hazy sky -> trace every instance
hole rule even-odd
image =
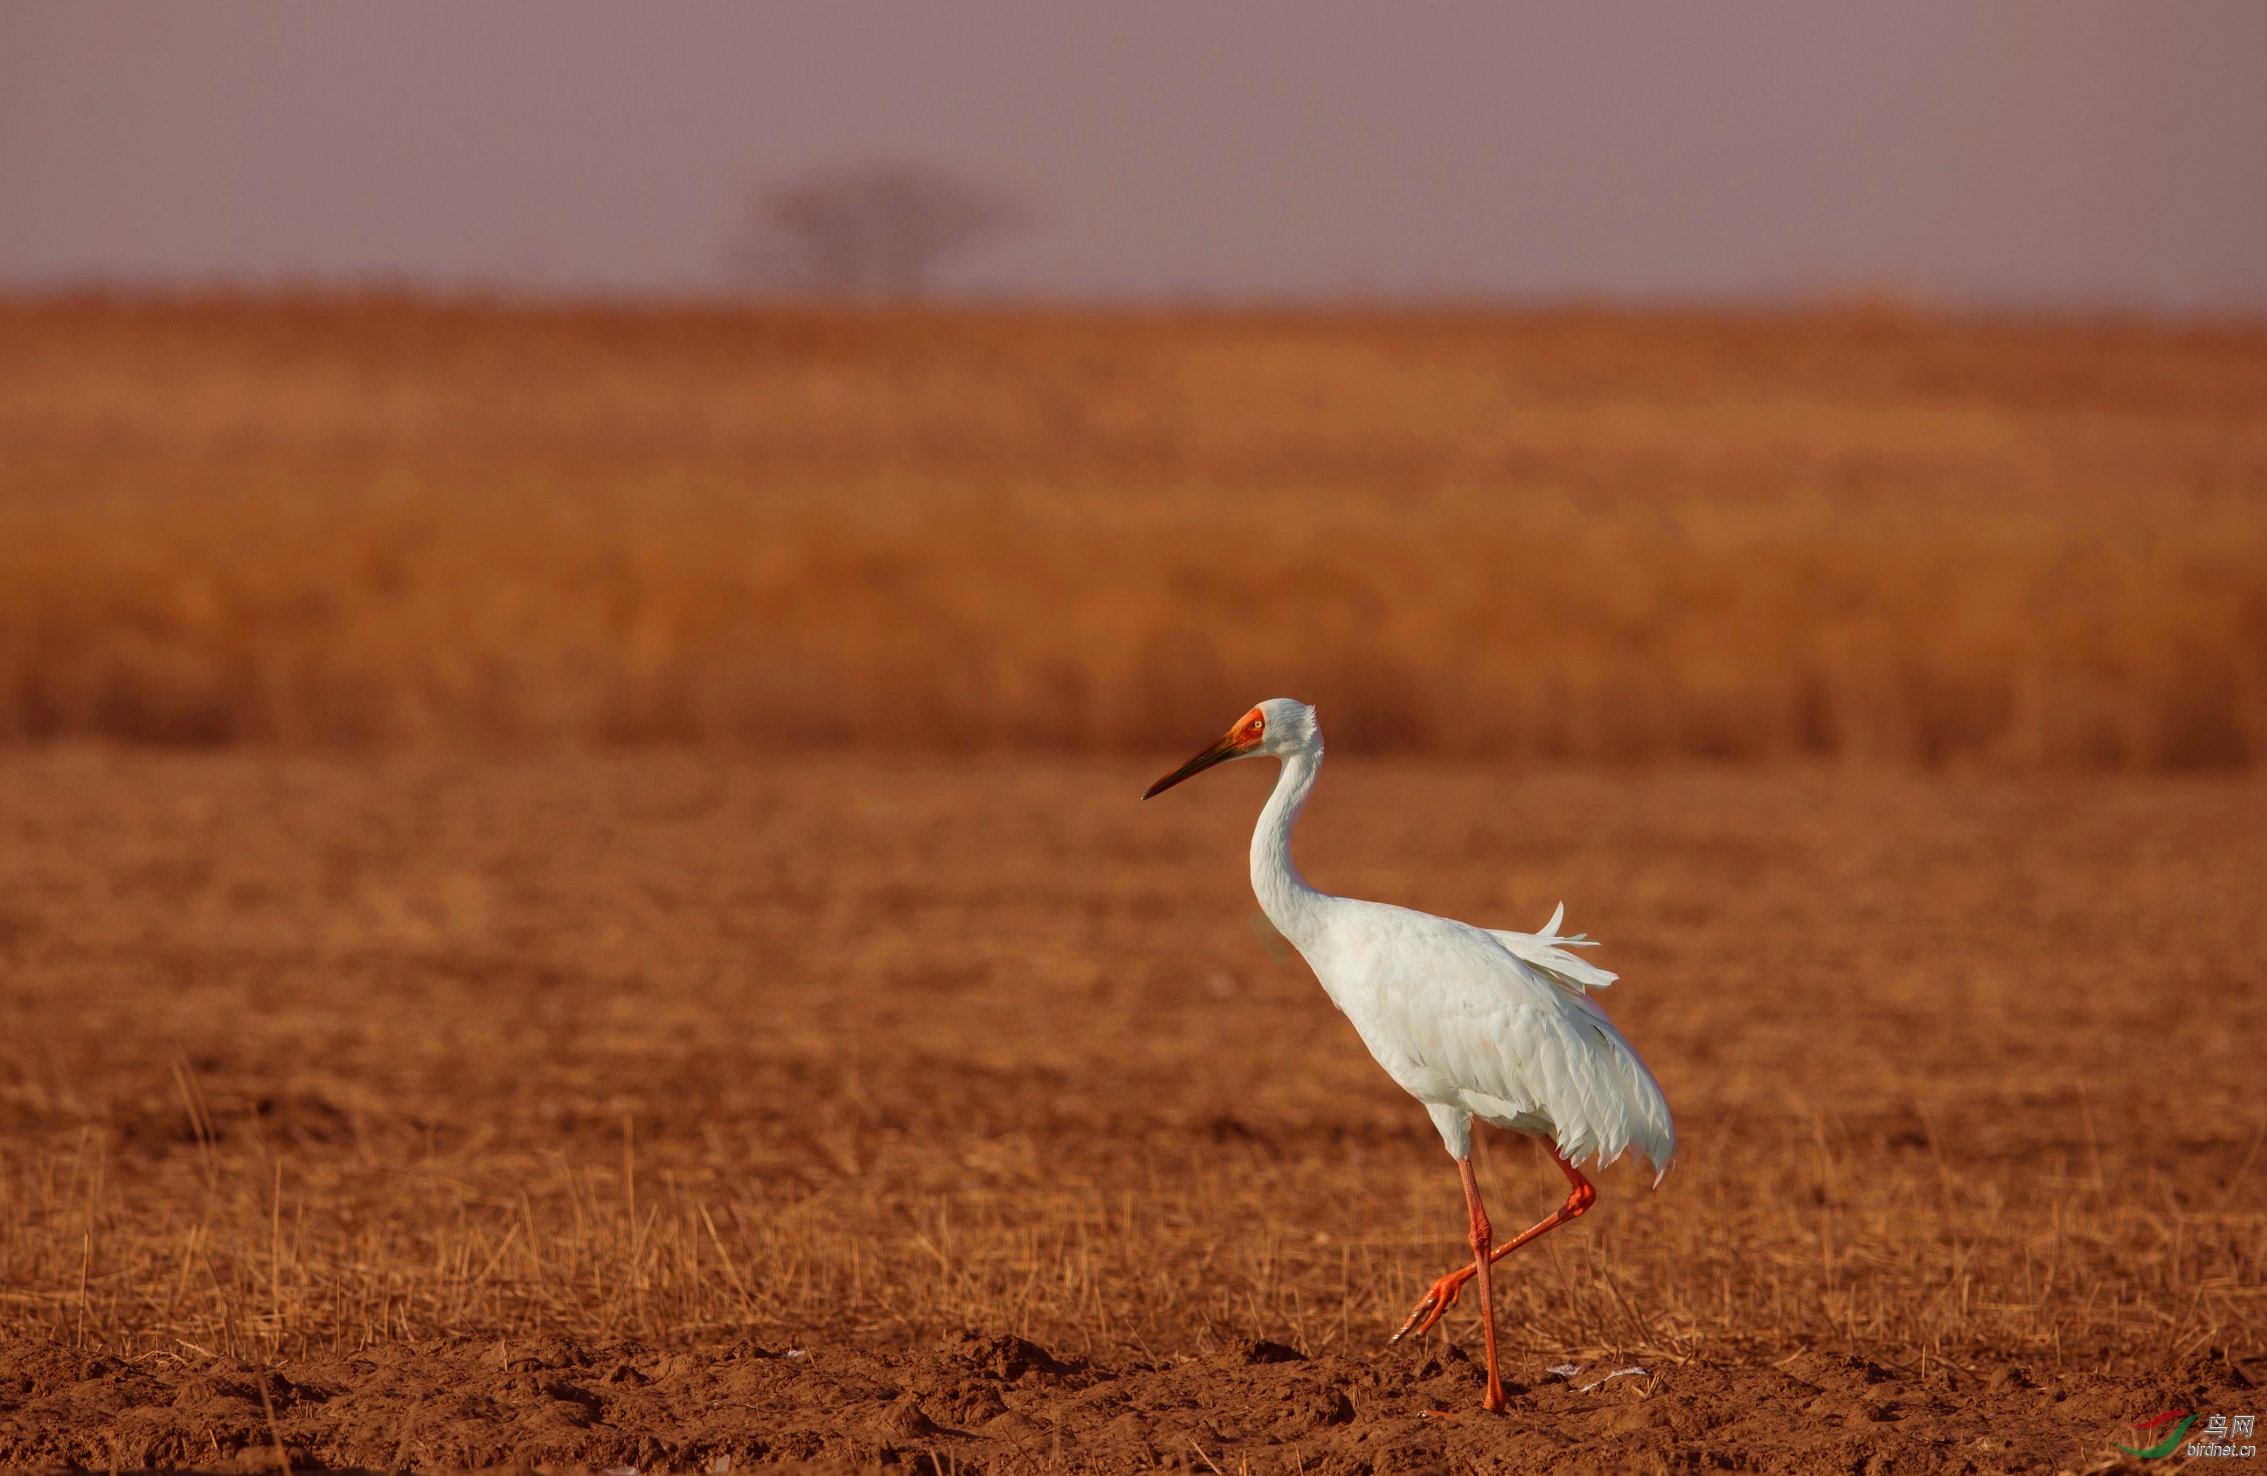
[[[736,211],[754,187],[815,165],[919,157],[1018,191],[1038,208],[1037,224],[952,271],[952,291],[1084,299],[1458,297],[1756,298],[1886,290],[1957,303],[2124,305],[2188,311],[2267,308],[2267,3],[1964,0],[1426,4],[1243,0],[1226,3],[669,3],[111,3],[11,0],[0,10],[0,284],[402,281],[448,286],[683,293],[720,288]]]

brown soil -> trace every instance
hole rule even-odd
[[[1480,1365],[1463,1346],[1313,1357],[1265,1340],[1165,1361],[1060,1359],[1022,1338],[961,1332],[910,1352],[784,1349],[751,1342],[671,1355],[640,1344],[397,1345],[271,1364],[222,1359],[194,1369],[159,1370],[49,1347],[10,1357],[1,1376],[15,1389],[13,1459],[106,1470],[111,1449],[165,1465],[262,1472],[344,1463],[378,1469],[530,1465],[716,1473],[766,1462],[943,1472],[1036,1469],[1366,1472],[1628,1470],[1859,1472],[2050,1470],[2119,1463],[2107,1440],[2154,1444],[2126,1427],[2136,1407],[2256,1409],[2257,1388],[2220,1358],[2194,1357],[2146,1390],[2090,1372],[2037,1379],[2035,1368],[2010,1364],[1961,1392],[1844,1353],[1804,1352],[1772,1365],[1740,1368],[1707,1361],[1601,1382],[1613,1368],[1516,1368],[1503,1414],[1479,1412]]]
[[[1833,768],[1584,772],[1333,759],[1301,847],[1317,884],[1498,924],[1538,925],[1562,896],[1623,978],[1607,998],[1678,1108],[1684,1155],[1657,1193],[1627,1167],[1602,1175],[1599,1207],[1508,1262],[1498,1288],[1514,1408],[1478,1412],[1471,1307],[1414,1348],[1383,1341],[1421,1288],[1458,1258],[1457,1181],[1423,1115],[1384,1080],[1308,977],[1253,932],[1240,848],[1265,778],[1240,765],[1144,806],[1132,798],[1168,762],[765,759],[654,749],[608,757],[165,755],[81,747],[0,761],[0,1461],[273,1470],[279,1434],[293,1463],[421,1469],[511,1461],[717,1471],[719,1458],[937,1467],[1308,1471],[1626,1469],[1971,1470],[2086,1468],[2164,1409],[2261,1414],[2267,1217],[2258,1070],[2267,787],[2254,778],[1924,778]],[[1483,1170],[1499,1225],[1549,1208],[1556,1175],[1516,1140],[1494,1137]]]

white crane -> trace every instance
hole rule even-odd
[[[1656,1185],[1674,1156],[1676,1138],[1667,1102],[1646,1065],[1589,994],[1617,978],[1566,950],[1596,945],[1582,935],[1559,936],[1563,904],[1539,935],[1491,930],[1395,906],[1327,895],[1309,887],[1291,859],[1292,832],[1317,780],[1324,747],[1313,708],[1280,697],[1251,708],[1224,736],[1149,788],[1145,800],[1225,760],[1267,756],[1281,760],[1280,776],[1255,828],[1250,857],[1252,885],[1266,917],[1297,949],[1389,1077],[1425,1105],[1459,1170],[1469,1210],[1473,1262],[1437,1279],[1392,1340],[1430,1329],[1477,1275],[1488,1366],[1484,1408],[1503,1408],[1490,1270],[1494,1261],[1585,1211],[1596,1196],[1577,1163],[1609,1164],[1632,1148],[1654,1167]],[[1503,1244],[1495,1246],[1470,1156],[1472,1118],[1546,1139],[1571,1188],[1557,1212]]]

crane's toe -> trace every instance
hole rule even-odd
[[[1420,1336],[1429,1331],[1459,1298],[1462,1286],[1474,1273],[1470,1266],[1440,1277],[1415,1307],[1399,1331],[1388,1342],[1396,1343],[1413,1334]]]

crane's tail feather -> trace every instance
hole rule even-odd
[[[1481,1118],[1512,1129],[1546,1133],[1563,1159],[1578,1166],[1588,1160],[1603,1169],[1631,1152],[1652,1167],[1656,1187],[1676,1157],[1676,1133],[1667,1101],[1646,1063],[1595,1002],[1574,991],[1559,995],[1561,1013],[1545,1016],[1529,1032],[1516,1091],[1501,1096],[1466,1089],[1463,1102]]]
[[[1562,987],[1578,995],[1590,989],[1602,989],[1614,983],[1619,976],[1565,950],[1600,946],[1583,933],[1564,937],[1557,932],[1565,911],[1562,901],[1540,933],[1530,934],[1506,930],[1486,930],[1508,951]]]

